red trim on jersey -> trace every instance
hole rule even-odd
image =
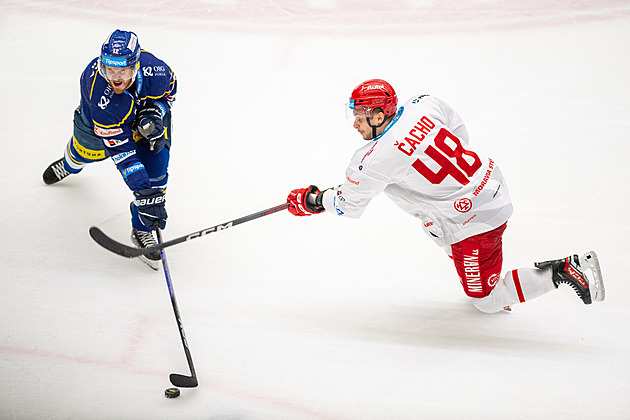
[[[520,280],[518,274],[518,270],[514,269],[512,272],[513,281],[517,292],[520,303],[524,303],[526,301],[525,300],[520,282]]]

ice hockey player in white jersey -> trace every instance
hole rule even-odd
[[[513,305],[525,302],[554,290],[563,283],[572,287],[585,304],[604,299],[604,286],[597,256],[593,251],[560,259],[537,263],[532,267],[509,270],[502,277],[502,237],[513,209],[507,187],[497,162],[470,147],[468,133],[460,116],[444,101],[428,95],[416,95],[399,107],[396,92],[390,84],[380,79],[371,79],[360,84],[352,91],[348,106],[356,129],[368,143],[356,151],[346,170],[345,180],[341,186],[320,191],[315,185],[291,191],[287,199],[290,212],[297,216],[308,216],[326,211],[337,216],[359,218],[373,197],[383,192],[399,207],[418,219],[427,234],[452,258],[465,293],[479,310],[488,313],[510,310]]]

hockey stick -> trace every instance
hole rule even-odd
[[[253,220],[284,210],[288,208],[288,202],[280,205],[221,224],[214,226],[183,236],[155,245],[144,248],[138,248],[126,245],[116,241],[105,234],[102,230],[93,225],[89,230],[90,235],[97,243],[110,251],[127,258],[133,258],[169,247],[184,242],[201,237],[214,232],[227,229],[233,226]]]
[[[177,323],[181,339],[191,373],[190,377],[182,374],[171,373],[169,378],[172,384],[177,387],[191,388],[198,386],[198,382],[192,359],[188,345],[181,318],[176,300],[168,266],[166,258],[165,251],[161,248],[160,254],[172,305],[174,313]],[[162,239],[161,230],[156,225],[158,244],[162,244]]]

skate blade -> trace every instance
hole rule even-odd
[[[152,270],[157,271],[159,270],[160,260],[152,260],[147,258],[147,257],[143,255],[138,257],[138,259],[152,269]]]
[[[589,289],[592,301],[603,301],[605,297],[605,291],[603,279],[597,254],[593,251],[590,251],[579,257],[581,268],[588,280],[589,284]]]

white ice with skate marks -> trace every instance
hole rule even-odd
[[[7,60],[0,70],[3,188],[0,200],[0,317],[3,321],[0,337],[0,417],[10,419],[147,419],[503,419],[508,414],[516,419],[626,419],[630,410],[630,313],[626,263],[630,200],[625,170],[630,152],[627,100],[630,96],[630,20],[627,1],[538,1],[394,3],[337,0],[327,8],[310,8],[307,1],[230,2],[225,5],[202,2],[74,2],[11,0],[0,3],[0,51]],[[608,292],[605,301],[586,306],[567,286],[506,312],[488,316],[477,311],[464,296],[451,261],[426,238],[414,221],[382,197],[375,198],[361,220],[351,221],[324,214],[301,219],[282,212],[167,249],[168,264],[200,385],[171,400],[164,397],[171,372],[188,372],[162,269],[155,273],[139,262],[108,253],[89,238],[88,228],[95,224],[119,241],[129,241],[129,192],[110,162],[97,163],[51,187],[42,184],[41,172],[62,153],[72,131],[72,114],[79,97],[77,78],[114,28],[135,29],[143,46],[173,66],[179,83],[167,204],[170,219],[163,235],[166,240],[283,203],[290,189],[315,184],[322,188],[341,184],[348,159],[363,142],[344,118],[343,107],[353,86],[368,78],[382,77],[393,83],[402,99],[421,91],[441,97],[455,108],[466,121],[472,142],[500,164],[516,207],[504,238],[504,271],[596,249]]]

